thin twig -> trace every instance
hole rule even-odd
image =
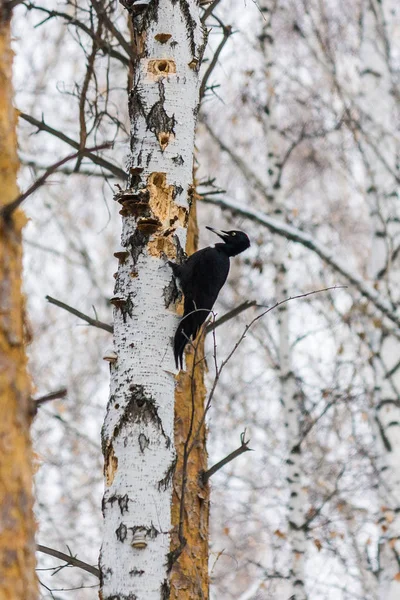
[[[223,26],[223,37],[219,45],[216,50],[207,70],[204,75],[200,86],[199,97],[201,101],[205,93],[207,82],[213,71],[217,63],[220,54],[224,46],[229,38],[232,34],[232,26]]]
[[[60,552],[56,550],[40,544],[36,544],[37,551],[41,552],[67,562],[71,566],[77,567],[100,578],[100,572],[97,568],[86,563],[78,559],[73,556]]]
[[[212,1],[204,12],[201,18],[202,23],[204,24],[210,15],[217,6],[221,0],[214,0],[213,3]]]
[[[341,261],[337,256],[334,251],[324,246],[310,235],[302,230],[261,212],[226,199],[205,197],[200,199],[204,202],[215,205],[223,209],[229,210],[233,214],[240,215],[267,228],[271,232],[282,236],[289,240],[302,245],[312,251],[317,255],[335,271],[340,274],[357,289],[360,294],[366,298],[399,328],[400,326],[400,317],[396,312],[393,306],[375,289],[356,272],[350,269],[345,261]]]
[[[38,398],[34,398],[33,400],[35,407],[36,407],[53,400],[63,398],[67,395],[67,390],[66,388],[62,388],[58,390],[45,395]]]
[[[67,21],[67,24],[75,27],[85,32],[91,39],[96,40],[103,52],[113,58],[119,61],[125,66],[129,66],[131,63],[130,59],[119,52],[115,49],[104,39],[98,39],[94,31],[85,25],[85,24],[69,14],[53,10],[46,9],[45,7],[35,5],[31,3],[25,3],[26,8],[29,10],[35,10],[43,12],[48,15],[46,21],[53,18],[60,17]]]
[[[83,175],[89,177],[94,177],[101,178],[104,180],[108,179],[112,179],[116,177],[114,173],[105,174],[99,171],[84,169],[80,168],[78,172],[73,168],[67,167],[63,167],[58,169],[58,173],[62,173],[68,175]],[[48,166],[41,164],[35,160],[25,158],[20,155],[20,163],[25,166],[31,167],[33,170],[44,171],[48,169]]]
[[[5,2],[5,6],[6,10],[10,11],[14,9],[17,5],[21,4],[26,0],[9,0]]]
[[[23,119],[39,129],[38,130],[47,132],[75,148],[79,150],[81,144],[70,138],[60,131],[53,128],[46,124],[43,120],[41,121],[25,113],[19,113],[19,117]],[[125,181],[128,177],[127,173],[115,165],[108,161],[89,152],[86,155],[93,163],[109,171],[119,178]]]
[[[241,444],[236,450],[232,452],[209,469],[207,471],[200,473],[200,480],[204,486],[208,481],[216,472],[222,468],[227,464],[245,452],[252,451],[252,449],[248,447],[250,440],[245,441],[245,431],[241,433]]]
[[[92,78],[94,76],[95,62],[99,48],[97,40],[102,38],[102,26],[100,20],[98,20],[96,35],[92,42],[92,49],[90,55],[88,56],[87,63],[86,72],[82,86],[79,101],[79,111],[80,133],[80,148],[84,148],[86,146],[87,136],[87,126],[85,114],[85,108],[89,86]],[[79,172],[82,161],[82,157],[79,157],[75,166],[74,171]]]
[[[15,199],[15,200],[4,206],[0,210],[0,215],[4,220],[8,220],[16,209],[21,205],[23,201],[43,185],[50,175],[57,171],[58,168],[68,162],[80,156],[89,154],[94,151],[106,148],[110,146],[110,144],[104,144],[100,146],[92,148],[79,150],[76,152],[58,161],[49,167],[43,175],[38,179],[22,194]]]
[[[47,295],[46,300],[50,303],[59,307],[85,321],[90,325],[97,328],[102,329],[110,333],[113,333],[113,326],[98,320],[99,319],[94,319],[89,316],[66,304],[52,297]]]
[[[105,4],[96,0],[92,0],[92,4],[94,7],[100,21],[101,19],[112,34],[117,40],[119,44],[126,52],[132,61],[136,59],[133,49],[128,42],[121,32],[116,28],[107,14],[105,8]]]
[[[215,330],[213,331],[214,339],[214,354],[215,376],[207,401],[203,414],[193,439],[193,441],[189,449],[189,455],[192,450],[211,405],[212,400],[223,369],[232,357],[246,336],[249,330],[257,321],[261,319],[267,314],[278,307],[292,300],[297,299],[305,298],[311,295],[324,292],[335,289],[343,289],[348,286],[332,286],[322,289],[313,291],[306,293],[293,296],[277,302],[252,320],[245,328],[239,339],[234,346],[226,358],[222,362],[220,366],[218,367],[216,356],[216,349]]]
[[[238,315],[242,312],[254,306],[257,306],[257,301],[253,300],[254,301],[246,301],[241,304],[228,312],[218,319],[210,322],[206,328],[206,335],[212,331],[221,325],[225,323]]]

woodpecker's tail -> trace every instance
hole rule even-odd
[[[180,322],[175,334],[174,341],[174,352],[176,368],[179,369],[183,369],[183,356],[185,347],[189,340],[190,336],[190,332],[186,330],[185,321],[184,319]]]
[[[207,318],[210,312],[208,309],[196,309],[183,316],[178,326],[174,339],[174,352],[176,367],[182,369],[183,369],[183,356],[185,348],[190,339],[194,340],[198,334],[201,327]]]

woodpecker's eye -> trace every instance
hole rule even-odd
[[[234,232],[233,231],[231,235],[234,236],[237,234]]]

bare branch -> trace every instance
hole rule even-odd
[[[248,447],[250,440],[245,441],[245,430],[241,435],[241,446],[232,452],[205,472],[200,473],[200,478],[203,485],[205,485],[208,481],[216,472],[222,468],[227,464],[245,452],[252,451],[252,449]]]
[[[48,168],[45,173],[30,186],[27,191],[22,194],[10,203],[2,207],[0,211],[0,216],[7,220],[11,217],[12,213],[21,205],[23,201],[43,185],[50,175],[57,171],[59,167],[76,158],[83,155],[87,155],[96,150],[103,149],[110,146],[109,144],[105,144],[98,147],[87,149],[78,150],[78,152],[74,153],[55,163]]]
[[[79,168],[79,171],[77,171],[73,168],[66,166],[58,169],[58,173],[62,173],[68,175],[84,175],[88,177],[95,177],[104,179],[111,179],[117,177],[112,173],[106,175],[100,171],[90,170]],[[31,167],[34,170],[41,171],[45,171],[50,167],[39,163],[38,161],[20,156],[20,163],[25,166]]]
[[[202,16],[201,20],[203,24],[204,24],[210,15],[217,6],[221,0],[213,0],[205,10],[203,15]]]
[[[25,5],[28,10],[34,10],[41,11],[48,15],[47,20],[57,17],[60,17],[67,21],[67,23],[74,26],[78,29],[84,31],[87,35],[98,43],[99,47],[104,53],[117,60],[118,60],[126,66],[129,66],[131,63],[130,59],[125,56],[113,48],[104,38],[102,39],[97,38],[96,33],[82,22],[67,13],[47,9],[44,7],[35,5],[31,3],[26,3]]]
[[[387,301],[355,271],[351,271],[347,266],[336,257],[334,252],[321,244],[308,234],[293,226],[282,222],[261,212],[241,205],[233,201],[229,201],[219,198],[203,197],[202,201],[228,210],[234,214],[239,215],[264,226],[273,233],[283,236],[287,239],[300,244],[316,253],[322,260],[328,264],[338,273],[347,279],[347,281],[356,287],[360,294],[369,300],[390,320],[398,327],[400,327],[400,316],[397,315],[391,304]]]
[[[63,553],[56,550],[40,544],[36,544],[37,551],[41,552],[67,562],[67,564],[81,569],[96,576],[98,578],[100,578],[100,574],[99,570],[95,567],[88,564],[74,557],[74,556]]]
[[[33,400],[35,407],[37,407],[43,404],[56,399],[63,398],[67,395],[67,390],[66,388],[62,388],[58,390],[45,395],[38,398],[34,398]]]
[[[129,57],[133,60],[135,59],[135,55],[133,49],[129,43],[118,29],[114,25],[108,15],[105,9],[105,3],[98,2],[97,0],[92,0],[92,4],[94,7],[100,21],[102,21],[112,34],[117,40],[120,46],[125,50]]]
[[[210,333],[219,326],[225,323],[231,319],[234,318],[242,312],[254,306],[257,306],[257,302],[254,300],[252,301],[246,301],[241,304],[225,314],[220,318],[210,322],[206,328],[206,334]]]
[[[110,333],[113,333],[113,329],[112,325],[102,322],[97,319],[94,319],[89,316],[66,304],[47,295],[46,298],[48,302],[57,306],[85,321],[90,325],[97,328],[102,329]]]
[[[35,126],[41,131],[45,131],[58,138],[78,150],[80,147],[80,143],[70,138],[60,131],[53,128],[46,124],[43,120],[40,121],[25,113],[19,113],[20,117],[34,126]],[[127,173],[115,165],[104,159],[90,152],[89,151],[86,155],[93,163],[109,171],[120,179],[125,180],[128,178]]]
[[[193,437],[193,440],[189,448],[188,453],[190,454],[195,444],[201,428],[208,412],[211,406],[212,400],[218,383],[223,369],[235,353],[247,334],[249,330],[257,321],[261,319],[267,314],[278,307],[292,300],[296,299],[305,298],[311,295],[328,291],[334,289],[342,289],[347,287],[345,286],[333,286],[302,294],[296,295],[277,302],[252,320],[245,328],[239,339],[234,346],[228,355],[218,367],[216,353],[216,345],[215,330],[212,332],[214,337],[214,355],[215,375],[214,379],[201,420],[199,422],[196,432]]]
[[[200,100],[204,97],[207,82],[213,71],[217,63],[220,54],[224,46],[229,38],[232,34],[232,27],[223,25],[223,37],[219,45],[216,50],[212,59],[204,75],[200,86],[200,90],[199,94]]]
[[[261,193],[264,197],[268,198],[270,197],[270,193],[267,187],[236,153],[229,148],[216,134],[204,117],[205,116],[200,115],[199,120],[205,127],[210,136],[224,153],[228,154],[232,161],[239,169],[245,178],[252,183],[253,187]]]

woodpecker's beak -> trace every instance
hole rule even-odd
[[[228,233],[222,230],[218,230],[208,226],[205,228],[211,231],[217,235],[222,239],[224,240],[228,235]]]

